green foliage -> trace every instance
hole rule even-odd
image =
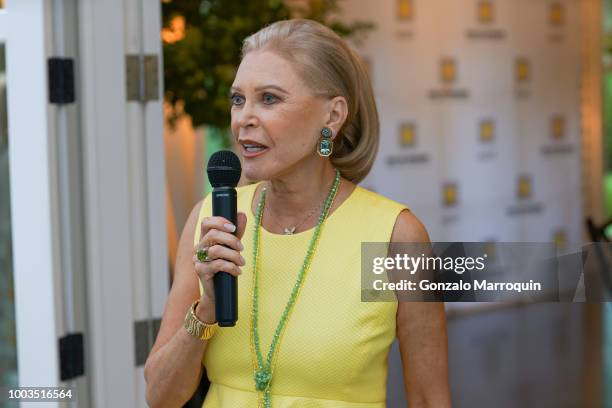
[[[185,20],[185,36],[176,42],[164,42],[164,85],[166,90],[165,99],[174,106],[181,100],[184,104],[184,111],[191,116],[194,127],[205,124],[222,128],[229,126],[230,116],[230,102],[228,93],[240,61],[240,50],[244,38],[271,23],[298,15],[318,21],[328,25],[342,36],[352,36],[365,33],[374,27],[372,23],[358,22],[347,24],[330,20],[333,15],[341,12],[337,0],[308,0],[306,8],[288,7],[282,0],[165,0],[162,4],[164,29],[170,28],[174,17],[183,16]]]

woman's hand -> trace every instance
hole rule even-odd
[[[217,216],[205,217],[201,224],[201,239],[194,249],[194,254],[193,259],[195,266],[195,270],[204,289],[202,298],[213,304],[215,299],[214,292],[213,277],[217,272],[222,271],[229,273],[236,277],[241,274],[240,266],[244,266],[245,260],[240,253],[244,248],[240,240],[244,234],[246,223],[246,214],[239,212],[237,215],[237,227],[225,218]],[[207,260],[204,262],[200,262],[197,257],[197,250],[207,248]]]

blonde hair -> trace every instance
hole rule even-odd
[[[379,140],[379,119],[371,83],[364,62],[342,38],[329,28],[315,21],[304,19],[290,19],[276,22],[245,38],[242,49],[242,59],[251,51],[268,50],[293,63],[297,71],[314,93],[329,97],[342,96],[346,99],[348,106],[348,115],[344,124],[334,139],[334,149],[330,158],[332,163],[347,180],[357,183],[364,179],[371,169],[378,150]]]

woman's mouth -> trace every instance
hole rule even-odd
[[[257,156],[261,154],[267,150],[268,148],[265,146],[256,144],[247,143],[243,144],[242,143],[243,151],[243,156],[249,158]]]

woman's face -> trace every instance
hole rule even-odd
[[[239,67],[231,91],[232,106],[231,111],[231,128],[243,158],[243,174],[252,181],[271,179],[292,170],[310,160],[322,160],[315,151],[321,128],[326,125],[329,114],[329,100],[316,96],[307,87],[289,62],[269,51],[254,51],[246,54]]]

